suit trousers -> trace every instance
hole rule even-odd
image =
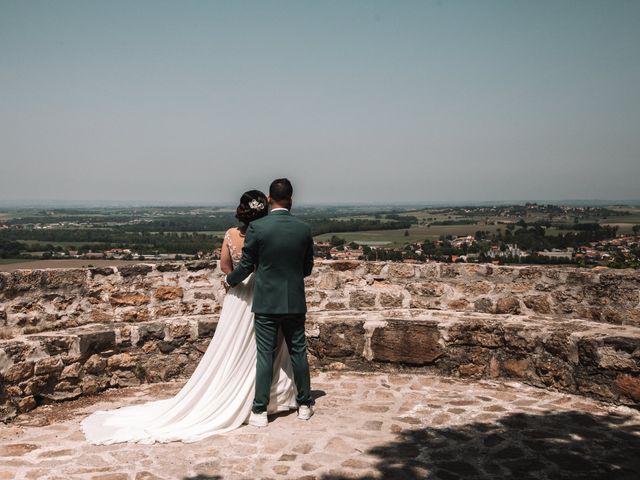
[[[277,348],[278,328],[281,327],[291,360],[297,392],[296,398],[298,405],[313,405],[314,401],[311,395],[310,384],[310,377],[305,332],[305,314],[263,314],[255,313],[254,320],[257,350],[255,395],[252,409],[254,413],[266,412],[270,397],[270,391],[273,375],[273,363]]]

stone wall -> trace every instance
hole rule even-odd
[[[310,313],[307,328],[312,364],[318,368],[426,368],[451,375],[493,378],[515,378],[533,385],[549,387],[634,406],[640,406],[640,277],[637,271],[590,270],[562,267],[521,267],[455,264],[412,264],[326,261],[317,263],[313,275],[306,280]],[[140,264],[114,268],[26,270],[0,274],[0,419],[7,420],[40,404],[72,398],[113,387],[188,377],[209,345],[225,293],[220,284],[222,275],[215,263],[193,262],[186,263]]]
[[[482,264],[454,264],[438,263],[416,264],[373,262],[323,262],[317,266],[315,274],[307,280],[309,300],[312,310],[324,311],[387,309],[403,308],[518,315],[540,314],[557,316],[560,321],[577,318],[607,323],[640,326],[640,272],[635,270],[590,269],[538,266],[498,266]]]
[[[511,378],[532,385],[590,396],[605,401],[640,408],[640,329],[632,326],[606,324],[584,320],[559,321],[552,316],[532,315],[497,315],[426,310],[379,311],[311,315],[307,333],[310,351],[317,365],[333,368],[368,369],[405,368],[428,369],[448,375],[477,378]]]
[[[25,334],[65,329],[86,324],[98,323],[107,325],[122,322],[134,324],[160,318],[209,315],[219,311],[224,292],[220,283],[221,275],[217,269],[216,262],[189,262],[191,263],[136,264],[118,267],[79,269],[60,269],[20,270],[13,272],[0,272],[0,323],[3,327],[4,338]]]
[[[636,270],[588,269],[536,266],[504,266],[432,263],[418,264],[325,261],[317,263],[313,274],[306,280],[309,311],[328,311],[398,309],[421,309],[518,315],[540,314],[557,316],[562,321],[576,318],[608,323],[640,326],[640,273]],[[92,323],[137,323],[159,318],[208,315],[219,312],[224,295],[221,283],[222,274],[213,262],[190,262],[192,263],[139,264],[114,268],[24,270],[0,273],[0,321],[5,339],[22,334],[62,329]]]

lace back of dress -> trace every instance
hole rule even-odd
[[[239,262],[241,257],[242,251],[241,253],[241,248],[239,248],[234,244],[233,237],[230,232],[232,231],[228,229],[225,235],[230,254],[234,268]]]

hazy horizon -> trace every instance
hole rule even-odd
[[[634,207],[640,206],[640,199],[625,199],[613,200],[591,199],[532,199],[498,200],[494,199],[481,201],[473,200],[462,200],[440,201],[431,200],[419,201],[400,201],[378,202],[374,201],[346,202],[295,202],[293,209],[300,207],[378,207],[382,206],[397,207],[447,207],[503,205],[523,205],[527,203],[547,204],[565,206],[609,206],[618,205]],[[41,208],[67,209],[86,208],[101,208],[186,207],[236,207],[237,201],[199,203],[191,202],[165,202],[157,200],[140,201],[112,200],[91,201],[85,200],[40,200],[30,201],[20,200],[0,201],[0,209]]]
[[[123,203],[149,205],[232,205],[244,190],[256,188],[266,191],[271,180],[282,175],[291,178],[299,205],[358,204],[433,204],[514,203],[547,198],[546,203],[589,201],[614,203],[640,200],[640,2],[583,0],[518,2],[504,0],[300,2],[98,1],[61,0],[57,2],[0,0],[0,203]]]

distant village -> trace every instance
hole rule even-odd
[[[317,258],[332,260],[375,260],[411,263],[435,261],[455,263],[532,264],[569,264],[580,266],[640,267],[640,226],[628,211],[600,207],[527,204],[519,205],[429,208],[427,216],[418,217],[395,210],[365,212],[358,218],[359,212],[350,207],[326,209],[321,216],[315,209],[302,210],[302,219],[307,214],[318,237],[313,250]],[[207,259],[220,259],[220,232],[235,222],[232,209],[225,212],[200,208],[149,208],[145,209],[130,209],[111,211],[31,211],[12,220],[0,221],[0,258],[45,259],[51,258],[149,261]],[[351,232],[382,229],[403,231],[407,241],[358,243],[340,237],[349,237]],[[432,226],[444,227],[444,234],[417,242],[415,234],[410,238],[409,229]],[[632,226],[632,233],[619,234],[616,226],[598,223],[598,219],[619,217]],[[476,230],[474,235],[452,235],[459,227]]]
[[[435,260],[453,263],[491,263],[495,264],[512,263],[572,263],[580,265],[607,265],[616,259],[639,260],[635,254],[640,248],[640,237],[636,235],[622,235],[616,238],[597,241],[577,248],[555,249],[536,251],[523,250],[513,243],[491,244],[487,251],[469,251],[478,249],[478,241],[473,235],[455,237],[450,240],[434,240],[430,246],[449,252],[445,255],[427,251],[424,243],[409,243],[404,248],[360,245],[354,242],[346,243],[335,237],[334,241],[316,242],[315,247],[315,254],[318,258],[341,260],[393,260],[408,263],[418,263]]]

